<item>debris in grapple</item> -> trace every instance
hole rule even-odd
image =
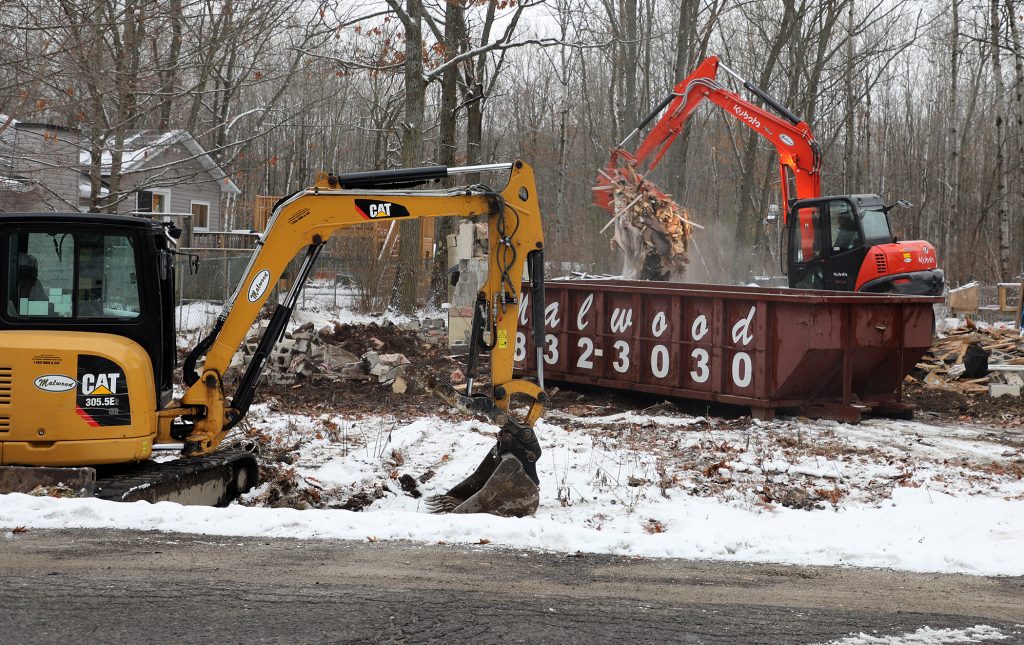
[[[621,250],[624,256],[623,279],[670,281],[681,279],[688,262],[688,244],[692,231],[689,213],[639,174],[631,167],[627,166],[616,170],[611,179],[614,213],[610,224],[614,223],[615,231],[611,246]]]

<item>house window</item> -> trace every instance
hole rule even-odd
[[[137,194],[137,212],[166,213],[170,212],[170,190],[140,190]]]
[[[191,200],[191,209],[193,228],[200,229],[205,229],[209,227],[209,217],[210,203],[207,201]]]

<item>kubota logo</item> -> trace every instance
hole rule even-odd
[[[783,133],[779,135],[779,139],[788,146],[794,146],[794,140],[786,134]]]
[[[53,375],[44,375],[35,379],[34,384],[38,389],[48,392],[61,392],[74,389],[79,384],[76,380],[68,376],[52,374]]]
[[[247,297],[249,301],[254,303],[260,299],[266,291],[270,281],[270,271],[265,269],[258,273],[253,279],[250,284]]]

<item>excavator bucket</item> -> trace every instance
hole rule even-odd
[[[519,459],[511,454],[499,455],[496,448],[489,451],[475,471],[468,477],[444,494],[431,497],[426,500],[427,508],[431,513],[486,513],[506,517],[521,517],[534,514],[539,506],[539,487],[527,473]]]

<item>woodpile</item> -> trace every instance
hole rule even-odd
[[[999,392],[1019,396],[1020,386],[1024,381],[1024,338],[1017,329],[990,327],[980,328],[969,319],[964,325],[936,341],[917,365],[915,373],[906,379],[920,382],[929,387],[955,391],[965,394],[995,394]]]
[[[601,189],[612,191],[613,216],[604,229],[614,225],[615,231],[611,247],[621,249],[624,255],[623,279],[672,281],[681,279],[688,261],[688,244],[694,224],[690,221],[688,212],[636,172],[632,167],[626,166],[605,177],[609,184]]]

